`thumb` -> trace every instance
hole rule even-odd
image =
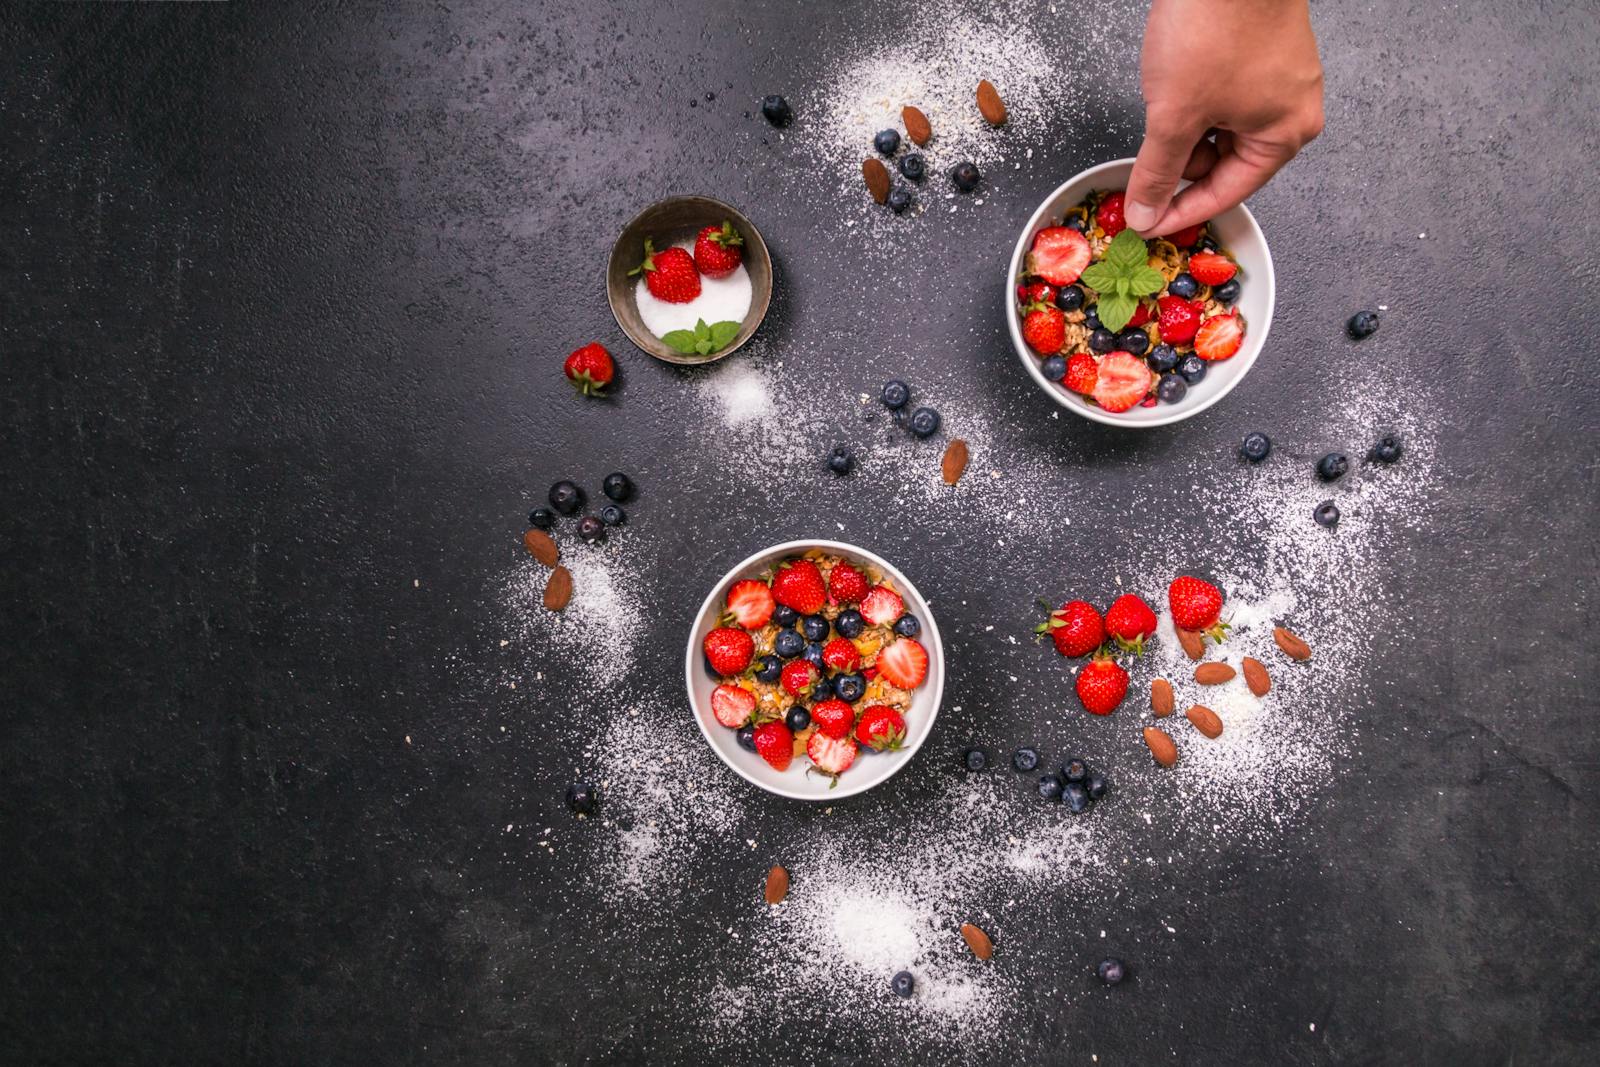
[[[1127,225],[1143,234],[1159,220],[1166,210],[1203,131],[1180,118],[1168,118],[1155,109],[1148,109],[1146,134],[1138,153],[1125,195],[1124,216]]]

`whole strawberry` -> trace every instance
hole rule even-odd
[[[1169,585],[1168,598],[1174,624],[1177,628],[1203,633],[1218,641],[1223,640],[1228,624],[1218,622],[1223,600],[1221,592],[1209,583],[1191,576],[1180,576]]]
[[[752,739],[758,754],[770,765],[780,772],[788,768],[793,756],[793,735],[783,722],[774,720],[758,726],[754,731]]]
[[[773,579],[772,592],[777,603],[793,609],[803,615],[815,614],[822,609],[828,597],[819,568],[812,560],[802,558],[788,561],[780,566]]]
[[[847,673],[855,671],[860,665],[861,659],[859,652],[852,641],[843,637],[835,637],[823,647],[822,656],[825,664],[833,670]]]
[[[688,251],[675,246],[657,252],[650,240],[645,240],[645,260],[629,274],[643,273],[650,293],[658,299],[670,303],[687,303],[700,295],[701,280],[693,259]]]
[[[1037,353],[1048,356],[1059,353],[1065,342],[1065,318],[1060,310],[1052,306],[1038,304],[1029,310],[1023,320],[1022,332],[1025,342]]]
[[[1108,610],[1105,616],[1105,629],[1123,650],[1137,654],[1142,653],[1145,640],[1155,632],[1157,625],[1156,615],[1146,602],[1136,595],[1126,594],[1117,599]]]
[[[1187,343],[1193,339],[1201,324],[1203,304],[1170,295],[1159,297],[1159,329],[1162,341],[1169,344]]]
[[[1073,599],[1051,614],[1048,620],[1035,628],[1036,635],[1050,635],[1058,652],[1063,656],[1074,657],[1086,655],[1096,650],[1105,640],[1104,624],[1098,611],[1086,601]]]
[[[780,683],[786,692],[795,697],[803,697],[815,684],[820,676],[818,669],[809,660],[797,659],[785,665],[780,672]]]
[[[864,710],[855,730],[855,738],[859,743],[876,751],[896,751],[903,745],[906,733],[904,718],[897,709],[884,705],[874,705]]]
[[[1067,363],[1067,370],[1063,382],[1064,387],[1073,392],[1086,395],[1093,393],[1098,382],[1098,363],[1090,353],[1079,352],[1072,355]]]
[[[1085,709],[1093,714],[1102,716],[1111,714],[1125,697],[1129,684],[1129,676],[1126,670],[1111,659],[1093,659],[1079,671],[1076,683],[1076,692]]]
[[[1125,194],[1121,190],[1110,193],[1103,198],[1097,210],[1096,221],[1107,237],[1114,237],[1125,228],[1124,211]]]
[[[819,731],[831,737],[840,738],[848,735],[855,718],[854,711],[850,705],[842,700],[834,698],[817,703],[811,710],[811,720]]]
[[[564,373],[581,395],[600,395],[614,379],[615,369],[612,357],[604,347],[597,343],[589,343],[571,353],[564,362]]]
[[[754,643],[750,634],[742,630],[730,627],[720,627],[709,632],[703,641],[703,650],[712,669],[720,676],[729,677],[738,675],[747,668],[753,655]]]
[[[828,592],[833,601],[840,605],[849,605],[858,603],[866,596],[870,588],[868,580],[862,572],[846,562],[840,562],[831,569],[828,581]]]
[[[703,228],[696,237],[693,256],[694,263],[702,275],[713,278],[721,278],[730,274],[741,264],[743,239],[728,220],[724,220],[721,226],[709,225]]]

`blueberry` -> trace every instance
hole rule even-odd
[[[884,129],[876,134],[873,141],[874,147],[879,153],[887,156],[895,153],[899,147],[901,139],[898,131],[893,129]]]
[[[964,755],[965,766],[972,771],[981,771],[987,768],[987,754],[981,749],[974,748],[966,751]]]
[[[549,509],[541,507],[532,510],[529,515],[529,522],[532,527],[548,531],[554,527],[556,520],[555,514]]]
[[[1216,240],[1208,233],[1200,238],[1195,247],[1199,250],[1214,252],[1218,250],[1219,246]]]
[[[1064,781],[1070,783],[1081,783],[1088,774],[1088,766],[1084,760],[1076,758],[1072,758],[1062,764],[1061,775]]]
[[[1109,786],[1108,779],[1100,772],[1091,770],[1085,780],[1084,786],[1090,800],[1099,800],[1107,793]]]
[[[1333,501],[1327,500],[1318,505],[1313,512],[1313,520],[1323,527],[1331,529],[1337,526],[1341,516],[1340,510]]]
[[[1063,222],[1063,226],[1081,233],[1087,232],[1087,222],[1084,216],[1080,214],[1074,214],[1066,217]]]
[[[919,182],[924,179],[926,172],[924,159],[920,154],[912,153],[900,160],[899,169],[902,175],[908,180]]]
[[[836,474],[843,475],[850,473],[854,466],[855,460],[853,453],[847,446],[841,444],[834,446],[829,455],[827,461],[828,468]]]
[[[1191,354],[1180,361],[1176,372],[1191,386],[1200,382],[1206,375],[1208,369],[1206,362],[1198,356]]]
[[[950,173],[951,179],[959,191],[965,193],[974,190],[981,180],[981,174],[976,165],[970,162],[962,162],[954,167]]]
[[[1176,367],[1179,359],[1177,352],[1170,344],[1157,344],[1150,352],[1146,358],[1151,370],[1159,374],[1170,372]]]
[[[926,438],[938,431],[941,422],[941,418],[938,411],[930,407],[920,407],[911,414],[909,422],[909,427],[912,433],[920,438]]]
[[[792,108],[782,95],[769,95],[762,100],[761,109],[763,115],[770,124],[779,128],[787,126],[793,118]]]
[[[720,684],[723,680],[721,674],[713,668],[709,656],[703,655],[702,659],[703,663],[703,668],[707,676],[714,682]]]
[[[1136,355],[1142,355],[1149,346],[1149,336],[1143,329],[1130,327],[1116,334],[1115,347],[1120,350]]]
[[[568,785],[565,794],[565,799],[568,806],[575,814],[590,815],[596,811],[599,801],[599,791],[596,785],[589,783],[578,782]]]
[[[852,704],[860,700],[865,693],[866,679],[861,673],[838,675],[834,680],[833,687],[838,698]]]
[[[834,627],[841,636],[852,639],[859,636],[865,627],[865,621],[857,609],[846,609],[837,616],[834,622]]]
[[[626,513],[619,505],[609,504],[602,508],[599,515],[601,522],[608,526],[619,526],[626,523]]]
[[[1012,760],[1013,767],[1020,772],[1029,772],[1035,770],[1039,763],[1038,753],[1033,749],[1024,747],[1017,750],[1013,753]]]
[[[586,542],[591,544],[604,541],[606,537],[605,526],[599,518],[591,515],[583,518],[579,521],[578,528],[579,536]]]
[[[1124,962],[1120,958],[1111,957],[1101,961],[1097,967],[1097,974],[1101,981],[1108,985],[1115,985],[1123,981],[1126,971]]]
[[[778,605],[774,610],[772,618],[773,623],[781,629],[788,629],[795,625],[799,617],[798,612],[793,608],[786,605]]]
[[[904,407],[908,403],[910,394],[909,386],[903,380],[891,379],[882,386],[881,397],[882,403],[893,411]]]
[[[613,472],[604,478],[602,484],[602,490],[607,497],[618,502],[624,502],[632,496],[634,489],[633,485],[628,476],[620,472]]]
[[[1099,319],[1097,304],[1085,309],[1085,327],[1091,331],[1100,328],[1101,324]]]
[[[1262,462],[1271,452],[1271,442],[1269,437],[1263,433],[1257,432],[1250,432],[1244,438],[1240,447],[1240,454],[1247,460],[1253,463]]]
[[[804,638],[798,633],[793,630],[781,630],[776,636],[774,643],[774,651],[783,659],[790,660],[800,655],[805,650],[806,644]]]
[[[1319,478],[1324,481],[1335,481],[1347,473],[1349,464],[1347,456],[1339,452],[1330,452],[1321,457],[1316,464],[1316,471]]]
[[[736,731],[736,741],[742,747],[752,752],[756,751],[755,743],[753,739],[754,729],[753,725],[747,724]]]
[[[1041,373],[1049,381],[1058,382],[1064,379],[1067,369],[1067,361],[1062,355],[1053,355],[1043,360],[1040,366]]]
[[[1396,463],[1401,457],[1403,450],[1401,441],[1397,435],[1390,433],[1382,436],[1372,448],[1369,454],[1369,458],[1377,462],[1388,464]]]
[[[912,194],[908,190],[901,188],[896,188],[887,196],[886,205],[896,214],[902,214],[912,206],[913,200]]]
[[[568,479],[553,483],[548,494],[549,503],[558,514],[570,516],[576,513],[584,504],[585,496],[581,488]]]
[[[810,662],[820,670],[823,670],[825,666],[822,653],[822,645],[815,640],[806,645],[803,655],[804,659]]]
[[[1083,814],[1089,809],[1091,802],[1085,786],[1080,782],[1068,782],[1063,786],[1062,801],[1073,814]]]
[[[1063,786],[1059,777],[1054,774],[1048,774],[1040,777],[1038,783],[1038,791],[1041,797],[1048,801],[1060,801],[1062,794]]]
[[[1093,329],[1088,339],[1088,346],[1094,352],[1103,354],[1112,351],[1116,344],[1116,335],[1102,327]]]
[[[769,684],[776,684],[780,679],[783,662],[781,658],[774,654],[765,654],[758,661],[759,666],[753,675],[757,680]]]
[[[902,614],[893,625],[894,631],[901,636],[914,638],[920,634],[920,623],[915,616],[908,614]]]
[[[798,732],[808,727],[811,721],[811,714],[804,706],[797,704],[790,707],[785,717],[785,723],[791,731]]]
[[[806,616],[802,619],[800,625],[800,632],[808,641],[820,642],[826,639],[830,630],[830,624],[824,616],[818,614]]]
[[[1212,294],[1215,299],[1224,304],[1232,304],[1239,298],[1241,288],[1239,281],[1235,276],[1214,289]]]
[[[903,998],[908,998],[913,995],[915,983],[913,975],[907,971],[902,971],[895,974],[891,980],[891,988],[895,994]]]
[[[1055,301],[1056,306],[1063,311],[1074,311],[1082,307],[1085,299],[1084,291],[1077,285],[1069,285],[1061,288],[1056,292]]]
[[[1193,298],[1198,291],[1199,283],[1190,273],[1184,272],[1177,275],[1168,283],[1167,288],[1169,294],[1187,300]]]
[[[1162,374],[1157,384],[1156,393],[1158,400],[1167,403],[1176,404],[1185,398],[1188,386],[1184,379],[1176,374]]]
[[[1362,339],[1376,332],[1380,324],[1377,312],[1364,310],[1357,313],[1350,318],[1347,323],[1347,331],[1350,337],[1357,340]]]
[[[810,692],[810,697],[814,703],[828,700],[835,696],[834,688],[830,680],[825,677],[821,677],[814,684]]]

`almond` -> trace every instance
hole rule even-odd
[[[1280,649],[1293,660],[1302,661],[1309,659],[1311,655],[1311,650],[1309,645],[1294,633],[1283,627],[1276,627],[1273,632],[1274,639]]]
[[[543,597],[544,606],[550,611],[560,611],[569,603],[573,589],[572,576],[565,566],[558,565],[553,570],[547,582]]]
[[[765,901],[770,905],[780,904],[786,897],[789,887],[789,879],[788,872],[780,865],[774,865],[768,872],[764,893]]]
[[[1271,690],[1271,683],[1269,675],[1263,664],[1251,657],[1244,657],[1242,661],[1242,672],[1249,688],[1256,697],[1263,697]]]
[[[920,146],[926,145],[931,137],[931,125],[926,115],[918,107],[907,105],[902,110],[902,120],[911,141]]]
[[[1237,672],[1231,667],[1224,663],[1217,662],[1201,663],[1194,672],[1194,679],[1198,684],[1207,685],[1214,685],[1224,683],[1234,678]]]
[[[986,79],[980,81],[976,93],[978,107],[985,120],[992,125],[999,126],[1006,122],[1007,112],[998,92],[991,82]]]
[[[862,163],[862,173],[867,187],[873,199],[879,204],[885,204],[890,188],[890,176],[884,164],[876,158],[869,158]]]
[[[968,445],[964,439],[957,438],[951,441],[944,454],[942,461],[943,480],[947,485],[954,486],[960,479],[967,465],[969,457]]]
[[[1174,693],[1171,685],[1166,679],[1158,678],[1151,682],[1151,706],[1155,717],[1165,717],[1170,715],[1175,707]]]
[[[1143,737],[1155,760],[1161,766],[1169,768],[1177,763],[1178,753],[1174,741],[1165,731],[1154,727],[1148,727],[1143,730]]]
[[[1177,629],[1176,632],[1179,643],[1187,657],[1197,661],[1203,658],[1204,652],[1204,640],[1202,635],[1196,631]]]
[[[964,923],[961,928],[961,934],[975,956],[981,960],[989,960],[993,954],[993,947],[992,942],[988,935],[978,927],[969,923]]]
[[[1197,730],[1208,738],[1214,739],[1223,732],[1223,723],[1214,711],[1203,705],[1195,705],[1186,710],[1186,717]]]
[[[559,549],[551,537],[543,531],[536,528],[531,528],[526,531],[523,539],[525,547],[538,562],[546,566],[554,566],[559,558]]]

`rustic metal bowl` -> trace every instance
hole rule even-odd
[[[635,345],[653,357],[676,364],[697,365],[715,362],[736,351],[751,337],[764,318],[770,302],[773,282],[771,257],[760,233],[747,217],[726,203],[704,196],[678,196],[662,200],[644,209],[625,226],[611,250],[606,275],[607,298],[617,323]],[[639,314],[635,293],[639,278],[628,274],[644,260],[644,241],[649,237],[659,249],[691,237],[707,225],[718,225],[724,220],[731,221],[744,239],[743,262],[752,282],[752,301],[739,332],[723,350],[704,356],[684,354],[665,344],[647,329]]]

